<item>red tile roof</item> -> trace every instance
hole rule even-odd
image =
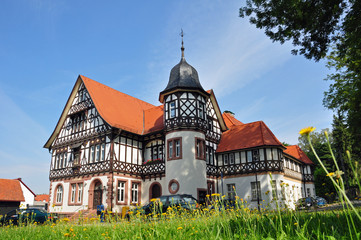
[[[13,201],[18,202],[25,201],[22,189],[21,188],[20,181],[16,179],[0,179],[0,201]]]
[[[84,76],[80,75],[80,76],[94,103],[101,117],[109,124],[114,127],[135,133],[142,134],[153,129],[159,129],[160,127],[159,121],[160,115],[159,107],[153,105],[136,98],[123,93],[109,87]],[[146,125],[148,129],[144,129]]]
[[[49,195],[47,194],[39,194],[38,196],[37,194],[34,200],[37,201],[42,201],[49,202]]]
[[[286,150],[284,150],[284,154],[285,153],[289,155],[292,156],[306,164],[314,164],[307,156],[298,145],[294,145],[290,146],[286,146]]]
[[[216,152],[222,152],[255,147],[262,146],[283,146],[280,142],[266,125],[263,121],[259,121],[241,125],[235,125],[227,131],[222,134],[221,140]]]
[[[233,126],[238,125],[242,125],[243,123],[234,117],[234,115],[230,113],[224,112],[222,115],[223,118],[225,122],[227,127],[230,128]]]

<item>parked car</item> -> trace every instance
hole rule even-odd
[[[297,201],[296,206],[297,209],[310,209],[312,207],[316,207],[317,205],[317,203],[315,199],[311,197],[307,197],[305,198],[301,198]]]
[[[184,194],[180,194],[178,195],[165,195],[155,199],[150,202],[144,206],[133,209],[128,210],[125,216],[128,220],[130,219],[130,215],[137,215],[135,214],[147,215],[158,214],[167,212],[169,207],[179,207],[183,209],[190,210],[196,209],[197,205],[197,201],[192,195]]]
[[[327,203],[327,202],[324,198],[320,197],[318,197],[316,196],[315,198],[317,206],[320,207],[322,207],[326,205]]]
[[[13,210],[4,215],[0,220],[0,225],[4,225],[11,224],[17,225],[20,223],[24,223],[24,224],[36,222],[37,223],[43,223],[47,221],[54,222],[58,221],[58,216],[54,214],[51,214],[44,210],[35,208],[28,208],[26,209],[19,209]]]

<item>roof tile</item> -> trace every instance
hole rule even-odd
[[[286,150],[284,150],[284,154],[285,153],[292,156],[306,164],[314,164],[302,150],[298,145],[292,145],[290,146],[286,146]]]
[[[254,122],[240,125],[233,125],[228,131],[224,132],[221,138],[220,144],[219,144],[216,152],[222,152],[243,149],[261,146],[282,146],[281,142],[280,142],[266,125],[263,121]]]
[[[20,181],[16,179],[0,179],[0,201],[25,201],[22,189],[21,188]]]

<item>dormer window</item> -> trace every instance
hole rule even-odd
[[[171,101],[169,104],[169,118],[173,118],[176,117],[176,105],[175,101]]]

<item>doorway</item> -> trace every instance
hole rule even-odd
[[[102,203],[102,196],[103,194],[102,185],[100,181],[99,181],[95,183],[93,199],[93,209],[96,209],[97,205],[101,205]]]

